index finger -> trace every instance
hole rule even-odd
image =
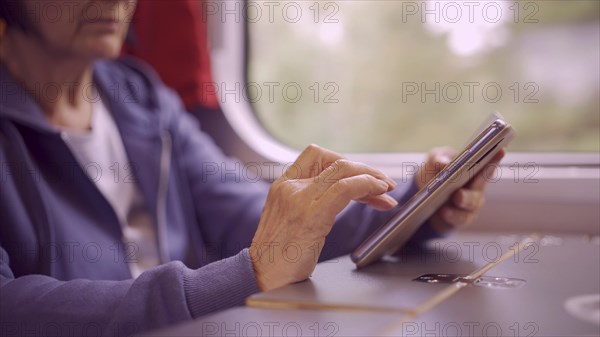
[[[385,181],[389,186],[388,192],[396,187],[397,183],[381,171],[363,163],[340,159],[330,165],[317,176],[315,176],[315,185],[317,189],[323,192],[338,181],[344,178],[362,174],[369,174],[380,180]]]
[[[301,179],[310,178],[318,175],[325,169],[333,163],[340,159],[344,158],[342,155],[314,144],[311,144],[303,150],[291,167],[286,170],[285,175],[287,176],[291,176],[297,179]]]
[[[318,200],[323,210],[323,215],[334,217],[344,209],[348,205],[351,200],[365,200],[371,197],[381,195],[387,192],[388,186],[386,182],[368,174],[362,174],[341,179],[331,186]],[[395,206],[389,202],[387,209]]]

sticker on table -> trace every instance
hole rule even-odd
[[[524,285],[526,281],[522,279],[505,277],[489,276],[482,276],[478,278],[469,278],[468,275],[460,274],[425,274],[414,279],[414,281],[427,283],[440,284],[447,284],[459,282],[465,283],[472,285],[495,289],[513,289],[518,288]]]
[[[566,311],[570,313],[573,316],[579,319],[593,324],[600,325],[600,294],[587,294],[589,295],[584,295],[572,297],[566,300],[564,306]]]

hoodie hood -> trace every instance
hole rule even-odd
[[[118,123],[126,123],[128,127],[133,127],[136,132],[147,133],[154,130],[147,129],[160,126],[158,111],[160,108],[158,96],[160,96],[153,84],[158,81],[158,77],[150,68],[128,58],[124,58],[118,62],[107,60],[99,60],[93,66],[93,82],[100,97],[91,97],[92,100],[101,98]],[[41,132],[52,133],[58,132],[46,119],[43,112],[29,91],[24,88],[10,73],[4,64],[0,63],[0,119],[7,119],[29,127]],[[42,92],[49,89],[41,86],[36,89]],[[134,68],[128,65],[132,62],[136,62]],[[116,115],[114,111],[120,111]]]

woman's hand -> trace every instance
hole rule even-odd
[[[262,214],[258,228],[253,239],[250,251],[258,285],[264,291],[287,284],[304,280],[309,277],[315,267],[326,237],[333,225],[336,215],[340,212],[353,200],[365,203],[379,210],[388,210],[397,205],[397,201],[385,193],[395,188],[396,183],[380,171],[363,164],[343,159],[340,155],[312,144],[302,152],[294,164],[277,180],[271,186]]]
[[[444,233],[454,229],[462,228],[472,223],[485,203],[485,199],[484,192],[487,185],[486,177],[495,176],[490,170],[497,165],[504,156],[505,152],[504,149],[495,155],[492,159],[483,169],[461,188],[452,194],[449,200],[430,218],[430,222],[434,230],[440,233]],[[425,164],[415,176],[417,187],[421,189],[440,171],[449,163],[454,156],[454,151],[449,148],[435,148],[429,152]]]

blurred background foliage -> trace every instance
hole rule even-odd
[[[258,117],[266,129],[282,142],[299,149],[312,142],[343,152],[371,152],[426,151],[435,146],[447,145],[461,147],[477,127],[491,112],[498,111],[514,126],[518,135],[509,148],[514,151],[561,151],[598,152],[600,148],[600,0],[511,1],[477,1],[471,16],[465,3],[457,0],[461,13],[448,1],[308,1],[280,2],[271,14],[263,2],[255,2],[248,8],[249,36],[248,82],[252,83],[249,94]],[[424,9],[436,11],[439,17],[432,14],[422,15]],[[437,93],[439,97],[432,93],[423,96],[421,88]],[[272,96],[267,85],[273,86]],[[297,96],[297,87],[303,91]],[[260,97],[256,88],[261,87]]]

